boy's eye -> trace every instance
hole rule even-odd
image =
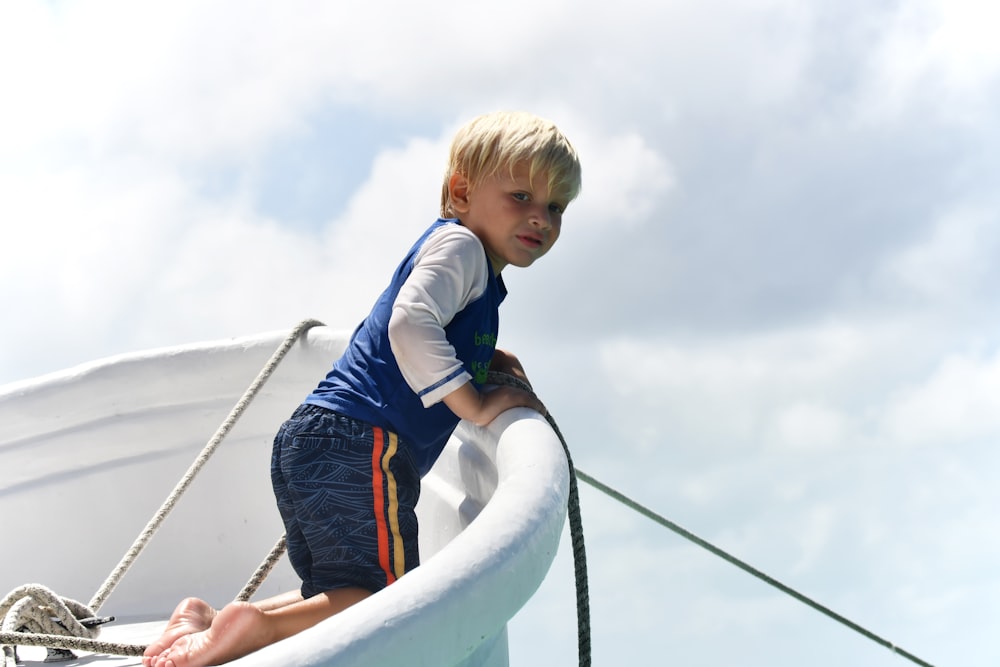
[[[519,201],[529,201],[529,194],[522,192],[515,192],[512,196]]]
[[[549,208],[550,212],[558,214],[562,214],[564,211],[564,207],[557,203],[550,203]]]

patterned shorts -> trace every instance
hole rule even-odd
[[[355,586],[377,592],[419,564],[415,507],[420,493],[420,479],[407,448],[400,442],[396,434],[318,406],[301,405],[282,426],[275,438],[270,471],[278,508],[286,529],[289,560],[303,583],[301,591],[304,598],[338,588]]]

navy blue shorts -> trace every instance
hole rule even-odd
[[[338,588],[357,586],[376,593],[419,564],[416,506],[420,490],[420,478],[409,453],[396,434],[318,406],[301,405],[281,427],[274,441],[270,473],[279,511],[285,526],[290,562],[303,583],[301,591],[304,598]]]

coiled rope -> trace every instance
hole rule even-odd
[[[287,336],[262,369],[123,557],[87,605],[56,595],[44,587],[36,584],[23,586],[10,593],[0,604],[4,619],[0,628],[0,644],[3,648],[4,667],[15,667],[16,661],[15,645],[43,646],[67,649],[77,649],[114,655],[141,656],[147,646],[96,641],[99,628],[89,628],[78,621],[96,616],[98,611],[157,531],[183,494],[228,434],[296,341],[307,330],[322,323],[312,318],[299,323]],[[284,541],[283,536],[240,593],[238,600],[249,599],[283,553]]]
[[[70,635],[67,639],[94,640],[99,632],[99,626],[86,625],[80,621],[96,616],[84,603],[58,596],[50,590],[38,584],[28,584],[15,589],[0,602],[0,643],[5,667],[15,667],[17,660],[14,641],[9,644],[4,638],[8,635],[20,637],[22,633],[31,633],[35,636],[49,636]],[[56,648],[70,648],[60,645]]]

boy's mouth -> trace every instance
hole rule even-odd
[[[542,243],[541,239],[533,236],[525,235],[520,235],[516,237],[525,245],[531,248],[536,248],[541,247]]]

